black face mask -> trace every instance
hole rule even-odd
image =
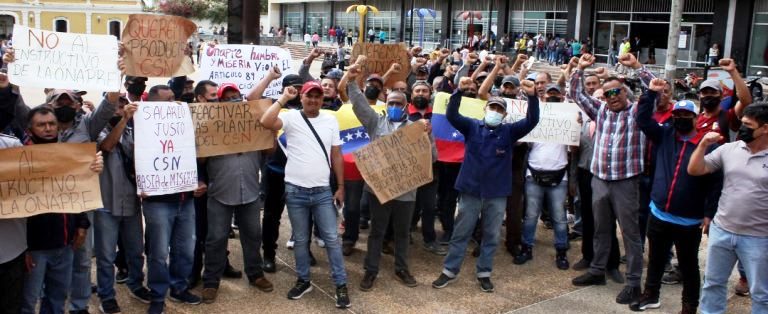
[[[557,103],[562,102],[562,98],[557,96],[550,96],[545,98],[546,102],[550,102]]]
[[[298,95],[297,97],[287,102],[289,103],[285,104],[287,108],[295,108],[297,109],[302,107],[301,99]]]
[[[112,116],[114,117],[110,118],[109,123],[112,127],[115,127],[122,119],[122,117],[120,116]]]
[[[743,125],[739,128],[738,133],[738,138],[746,143],[749,143],[755,140],[754,133],[755,129],[752,129],[746,126],[747,125]]]
[[[411,94],[407,92],[405,93],[404,93],[406,97],[406,103],[411,103],[412,100],[411,95]]]
[[[514,98],[517,96],[514,94],[509,94],[503,93],[502,92],[501,97],[508,98]]]
[[[476,98],[477,96],[477,94],[472,92],[464,92],[463,96],[465,97],[472,98]]]
[[[126,90],[129,94],[137,96],[141,96],[144,92],[146,88],[146,84],[131,84],[126,87]]]
[[[374,100],[378,99],[378,97],[381,91],[378,87],[374,86],[367,86],[364,92],[366,99],[370,100]]]
[[[56,143],[58,142],[58,138],[48,139],[37,137],[36,135],[32,134],[30,137],[31,141],[35,144],[41,144]]]
[[[418,109],[425,109],[428,107],[429,103],[430,100],[427,98],[423,96],[417,96],[413,98],[413,105]]]
[[[324,97],[323,100],[324,103],[332,103],[334,102],[336,98],[328,97]]]
[[[194,102],[195,98],[195,97],[194,93],[187,93],[182,95],[181,94],[180,100],[184,102],[190,103]]]
[[[694,119],[690,118],[673,118],[673,125],[674,129],[680,133],[680,134],[685,135],[689,134],[694,128]]]
[[[700,103],[702,107],[709,111],[711,111],[717,108],[720,104],[720,97],[712,96],[706,96],[700,98]]]
[[[67,123],[73,121],[77,113],[77,111],[73,108],[69,106],[62,106],[62,107],[55,108],[54,113],[58,121],[63,123]]]

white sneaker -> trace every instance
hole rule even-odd
[[[287,248],[292,250],[294,248],[295,242],[296,241],[289,240],[286,242],[286,246]]]
[[[319,238],[316,238],[316,242],[319,247],[324,248],[325,248],[326,244],[327,243],[323,242],[325,241]]]

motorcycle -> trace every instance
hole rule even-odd
[[[696,73],[690,72],[684,78],[675,80],[674,85],[676,93],[675,98],[679,100],[688,99],[697,99],[698,87],[700,83],[705,79],[697,75]]]
[[[765,100],[763,84],[768,84],[768,78],[765,77],[763,71],[757,71],[755,76],[747,76],[746,83],[749,89],[752,96],[752,101],[756,102]]]

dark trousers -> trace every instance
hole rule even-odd
[[[592,191],[591,182],[593,176],[589,170],[578,168],[578,183],[579,189],[582,223],[582,245],[581,250],[583,259],[591,262],[594,257],[594,219],[592,207]],[[618,240],[616,236],[615,224],[614,222],[611,242],[611,246],[606,269],[617,269],[620,263],[620,252]]]
[[[114,264],[117,269],[122,272],[126,272],[128,271],[128,267],[125,255],[122,239],[122,237],[118,231],[117,242],[117,251],[115,259]]]
[[[0,265],[0,292],[0,314],[16,314],[20,313],[23,299],[23,293],[25,270],[25,253],[22,253],[17,257],[7,262]]]
[[[280,218],[285,207],[285,189],[284,174],[276,172],[264,166],[263,184],[265,189],[264,214],[262,224],[262,245],[264,253],[263,259],[274,260],[276,255],[277,243],[279,235]]]
[[[461,163],[454,163],[438,162],[438,207],[440,211],[440,220],[445,234],[445,238],[449,239],[453,232],[458,195],[458,191],[454,188],[457,177],[461,167]]]
[[[379,265],[382,249],[385,234],[390,223],[392,223],[395,246],[395,271],[408,270],[408,254],[410,223],[413,213],[415,202],[408,202],[392,200],[382,205],[374,194],[369,196],[371,207],[371,230],[368,239],[368,251],[365,260],[365,271],[377,274],[379,270]]]
[[[521,244],[522,230],[522,221],[525,210],[524,195],[525,197],[525,179],[526,157],[527,145],[520,145],[513,148],[512,167],[512,194],[507,198],[506,213],[506,239],[505,244],[508,251],[516,253]]]
[[[260,201],[256,200],[250,203],[237,205],[226,205],[213,198],[208,198],[208,231],[206,239],[206,245],[205,270],[203,274],[204,287],[218,288],[222,277],[228,264],[227,252],[228,236],[233,215],[237,218],[240,224],[240,239],[246,275],[249,279],[263,277],[262,260],[259,249],[261,245],[260,206]]]
[[[422,232],[424,243],[431,243],[436,241],[436,234],[434,225],[435,221],[435,213],[437,198],[438,183],[436,175],[436,164],[433,164],[433,181],[418,188],[417,193],[415,207],[412,224],[414,227],[421,216]]]
[[[361,205],[361,200],[363,192],[364,181],[360,180],[357,181],[345,180],[344,184],[345,186],[345,203],[343,212],[344,220],[344,232],[342,236],[342,242],[354,245],[357,241],[359,237],[359,231],[361,212],[360,213]]]
[[[669,252],[674,244],[676,251],[683,283],[682,300],[683,304],[698,305],[700,288],[700,276],[698,260],[698,251],[701,240],[701,225],[685,226],[665,222],[652,215],[649,220],[647,233],[649,245],[649,258],[645,289],[654,293],[658,294],[661,286],[661,278],[663,277],[665,265],[668,259]]]
[[[639,208],[639,223],[641,240],[641,244],[643,244],[643,248],[646,241],[646,237],[647,227],[649,219],[650,213],[650,198],[652,186],[652,177],[647,175],[640,175],[640,182],[639,186],[640,188],[639,201],[640,199]]]
[[[203,257],[205,249],[205,244],[207,233],[207,203],[208,197],[206,193],[204,195],[194,198],[195,214],[195,234],[196,236],[192,271],[190,276],[193,278],[199,278],[203,269]],[[119,259],[119,255],[115,260]]]

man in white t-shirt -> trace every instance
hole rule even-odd
[[[288,293],[288,298],[296,300],[312,290],[310,278],[309,231],[310,214],[319,230],[320,238],[325,241],[333,280],[336,285],[336,308],[348,308],[350,303],[347,287],[347,277],[337,232],[336,210],[333,206],[342,207],[344,198],[343,162],[338,122],[334,116],[320,111],[323,101],[323,87],[314,80],[303,84],[300,97],[303,109],[280,112],[284,104],[299,96],[299,92],[292,86],[285,87],[282,96],[262,115],[261,122],[265,128],[277,131],[283,129],[287,144],[285,148],[287,159],[285,170],[285,191],[286,203],[295,241],[294,251],[298,276],[296,284]],[[331,167],[335,176],[338,189],[333,193],[330,184]]]

